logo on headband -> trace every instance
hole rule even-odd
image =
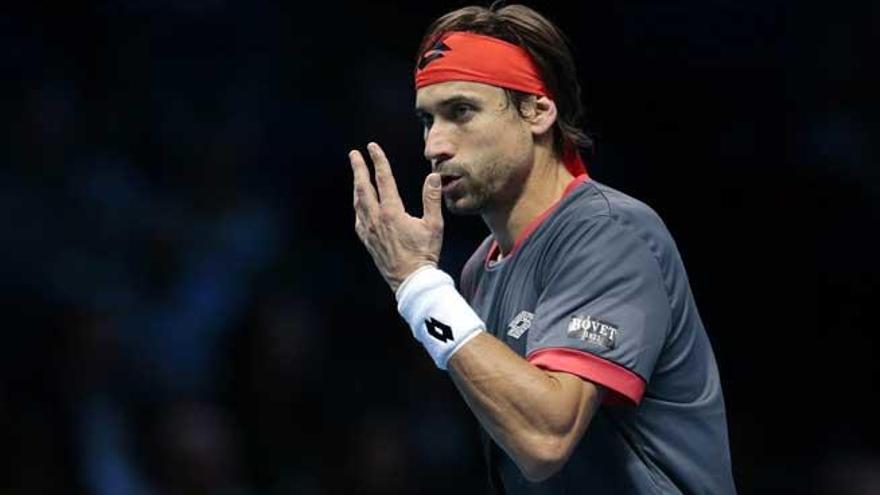
[[[433,47],[425,52],[418,65],[419,70],[424,69],[427,65],[436,60],[443,57],[443,52],[450,51],[450,47],[441,41],[437,41],[433,46]]]

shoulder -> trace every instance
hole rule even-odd
[[[581,185],[574,193],[555,220],[554,230],[561,239],[568,239],[572,236],[583,235],[584,230],[613,236],[621,240],[642,244],[659,258],[670,248],[674,249],[674,242],[666,226],[657,212],[646,203],[620,191],[594,180],[590,180]]]
[[[622,226],[641,227],[652,226],[656,224],[662,224],[660,217],[654,209],[644,202],[616,189],[594,180],[589,180],[580,185],[574,192],[561,210],[560,218],[567,221],[578,220],[598,219],[606,217]]]

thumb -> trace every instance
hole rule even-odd
[[[434,173],[430,173],[426,178],[423,188],[423,219],[437,225],[442,225],[443,220],[442,215],[441,201],[442,195],[440,174]]]

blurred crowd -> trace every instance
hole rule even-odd
[[[0,139],[0,292],[4,305],[0,356],[0,494],[176,495],[183,494],[481,493],[486,484],[477,425],[446,376],[436,371],[395,313],[394,302],[353,233],[346,151],[376,139],[404,165],[396,168],[400,184],[418,185],[426,170],[419,156],[420,132],[413,114],[409,75],[412,50],[428,20],[459,4],[441,5],[425,15],[409,5],[294,5],[257,1],[126,1],[57,6],[44,2],[18,6],[0,17],[2,135]],[[870,421],[869,411],[841,411],[827,395],[863,394],[877,370],[860,303],[876,294],[877,271],[857,261],[877,254],[870,238],[850,243],[842,251],[806,218],[783,217],[756,224],[756,233],[804,235],[797,242],[817,242],[794,255],[771,245],[772,265],[797,286],[783,303],[806,310],[790,319],[809,339],[845,342],[858,378],[841,389],[833,378],[818,379],[820,411],[853,423],[815,440],[782,439],[804,447],[804,458],[779,463],[816,468],[807,476],[751,464],[748,448],[763,447],[762,440],[744,439],[764,408],[741,403],[767,372],[735,358],[752,345],[729,320],[715,276],[733,280],[747,262],[719,256],[743,247],[719,227],[684,221],[693,205],[650,196],[650,183],[675,186],[686,173],[706,181],[718,172],[699,165],[707,154],[741,182],[760,168],[769,182],[746,193],[728,189],[711,203],[726,221],[769,208],[783,216],[794,212],[793,201],[804,201],[833,237],[848,239],[849,229],[836,222],[851,204],[876,221],[876,151],[868,134],[878,128],[858,114],[858,95],[870,82],[850,83],[867,73],[856,54],[866,41],[841,26],[814,44],[820,60],[833,61],[818,95],[799,87],[796,75],[812,72],[810,59],[789,42],[772,42],[769,56],[759,45],[778,36],[804,40],[807,29],[787,25],[784,1],[738,12],[765,20],[743,30],[711,30],[712,16],[681,28],[707,43],[690,44],[710,72],[727,63],[746,67],[754,55],[758,77],[777,73],[768,63],[791,56],[791,67],[765,95],[736,97],[719,107],[736,115],[736,106],[754,98],[767,104],[769,120],[723,121],[715,141],[669,142],[669,136],[649,136],[672,119],[635,103],[618,111],[593,100],[599,136],[598,176],[661,205],[689,263],[718,269],[691,276],[712,327],[731,410],[735,462],[741,482],[769,493],[841,493],[880,493],[880,458],[860,425]],[[639,35],[678,44],[669,22],[680,17],[643,4],[626,13],[604,7],[629,39],[615,52],[590,52],[602,67],[620,69],[634,82],[644,76],[613,57],[626,49],[648,68],[682,60],[638,45]],[[483,232],[477,220],[460,220],[444,247],[444,268],[456,273]],[[831,328],[814,323],[809,307],[821,300],[830,306]],[[620,140],[624,128],[645,138],[645,149],[625,149]],[[833,258],[840,264],[818,270],[819,282],[797,285],[817,271],[807,265]],[[585,85],[586,91],[608,89],[620,82],[608,76]],[[816,98],[806,106],[777,101],[773,94]],[[411,23],[368,25],[393,13]],[[418,205],[418,186],[402,192],[407,204]],[[724,97],[709,90],[692,95],[698,102]],[[776,362],[761,353],[752,363],[771,368]],[[770,463],[781,446],[754,455]],[[821,451],[820,442],[845,451],[838,456]],[[780,287],[771,284],[753,294],[768,297]],[[652,156],[663,156],[664,170],[650,168]],[[784,197],[764,196],[783,182]],[[627,113],[655,120],[625,122]],[[657,74],[659,88],[676,83]],[[764,438],[780,421],[759,428]],[[809,340],[803,351],[825,348]],[[748,92],[762,86],[744,79]]]
[[[344,132],[332,128],[319,98],[308,95],[323,83],[300,75],[312,61],[320,71],[320,53],[296,53],[296,44],[310,40],[272,20],[278,6],[234,7],[206,1],[186,4],[122,2],[54,10],[38,4],[2,21],[3,58],[13,66],[4,83],[4,165],[0,171],[0,202],[3,212],[2,289],[5,310],[0,381],[0,494],[121,494],[392,493],[415,490],[444,494],[444,473],[454,470],[482,479],[474,433],[447,389],[445,398],[422,392],[418,405],[403,397],[419,397],[412,381],[433,371],[422,362],[414,369],[385,355],[363,353],[370,343],[355,343],[371,318],[393,323],[391,298],[349,303],[351,316],[337,311],[351,278],[338,277],[352,248],[321,238],[320,224],[350,225],[347,204],[322,209],[322,190],[345,174]],[[410,472],[408,462],[436,469],[436,476]],[[339,173],[320,173],[319,167],[336,167]]]

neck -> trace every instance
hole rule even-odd
[[[516,241],[531,221],[560,199],[566,187],[573,178],[560,159],[556,158],[548,148],[536,147],[533,166],[529,172],[521,192],[518,196],[494,209],[483,213],[482,218],[489,228],[498,244],[503,255],[509,254],[513,248]]]

